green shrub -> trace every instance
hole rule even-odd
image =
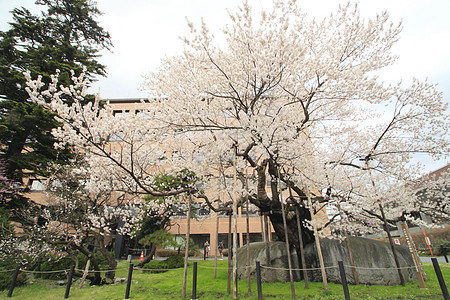
[[[165,260],[165,261],[170,269],[179,268],[184,267],[184,256],[180,254],[178,255],[172,256]]]
[[[97,252],[93,254],[95,258],[99,265],[99,267],[102,271],[103,270],[109,269],[109,265],[106,259],[101,253]],[[76,258],[78,260],[78,264],[80,269],[84,269],[85,266],[87,261],[87,256],[81,253],[79,253]],[[114,257],[114,253],[109,253],[113,256],[111,257]],[[91,265],[90,269],[92,269],[92,262]]]
[[[156,252],[156,256],[161,257],[170,257],[178,254],[178,250],[168,249],[158,249]]]
[[[17,266],[14,262],[1,261],[0,264],[0,291],[5,290],[10,288],[11,283],[14,272],[14,271]],[[16,286],[21,286],[26,284],[26,277],[24,273],[20,272],[19,272],[16,283]],[[9,272],[4,272],[8,270],[13,270]]]
[[[62,258],[60,258],[52,254],[49,254],[44,257],[40,266],[40,271],[48,271],[69,270],[76,262],[78,260],[78,269],[84,269],[87,261],[86,255],[80,253],[75,257],[68,255]],[[63,280],[67,278],[67,273],[62,271],[63,272],[49,273],[42,273],[37,276],[44,279]],[[107,260],[103,257],[101,253],[94,253],[94,256],[98,263],[101,270],[108,269],[109,266]],[[92,263],[90,268],[92,270]]]
[[[47,254],[42,260],[39,271],[45,272],[49,272],[63,270],[70,270],[71,266],[75,264],[75,260],[73,257],[67,256],[60,258],[52,254]],[[38,273],[38,277],[45,279],[62,280],[67,279],[67,272],[61,271],[62,272],[48,273]]]
[[[154,260],[144,265],[144,269],[153,269],[151,270],[146,270],[144,271],[148,271],[152,273],[158,273],[165,272],[165,270],[172,269],[180,268],[184,267],[184,256],[180,254],[178,254],[168,258],[165,260],[159,261],[161,260]]]
[[[442,256],[444,256],[450,254],[450,242],[446,241],[439,244],[437,247],[438,252],[437,255]]]
[[[172,256],[179,255],[178,250],[170,249],[158,249],[155,256],[160,257],[170,257]],[[189,256],[197,256],[199,253],[199,251],[195,249],[193,250],[189,250]],[[184,249],[180,249],[180,255],[181,253],[184,257]]]

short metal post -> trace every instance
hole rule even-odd
[[[261,275],[260,262],[258,261],[256,261],[256,268],[257,286],[258,296],[258,300],[262,300],[263,299],[262,292],[261,279]]]
[[[14,272],[10,288],[7,296],[8,298],[11,297],[16,284],[17,279],[20,268],[21,267],[17,266]]]
[[[125,297],[125,299],[129,299],[131,283],[132,279],[133,268],[133,264],[130,264],[129,267],[129,269],[127,283]]]
[[[340,269],[341,282],[342,284],[345,297],[346,300],[350,300],[350,296],[349,292],[348,285],[345,272],[344,266],[342,261],[338,261],[339,271]]]
[[[70,298],[69,297],[70,290],[72,283],[72,282],[74,271],[75,266],[73,265],[72,265],[69,273],[68,280],[66,287],[66,289],[64,299]]]
[[[448,291],[442,274],[440,267],[436,258],[434,257],[432,258],[431,258],[435,272],[437,276],[441,289],[443,296],[445,300],[449,300],[450,299]]]
[[[193,300],[197,299],[196,292],[197,294],[197,262],[194,262],[193,267],[193,284],[192,295],[191,299]]]

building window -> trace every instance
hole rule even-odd
[[[128,115],[130,111],[131,110],[113,110],[113,116],[118,117],[124,117]]]

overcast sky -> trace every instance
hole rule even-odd
[[[103,99],[146,97],[146,93],[138,90],[144,74],[157,68],[162,57],[179,53],[182,49],[182,43],[179,38],[187,33],[186,17],[198,25],[202,17],[213,32],[224,26],[228,21],[227,9],[234,10],[242,1],[234,0],[97,0],[98,7],[104,14],[99,19],[100,23],[111,35],[114,46],[112,53],[105,51],[99,61],[107,66],[108,76],[93,84],[92,92],[100,92]],[[446,102],[450,102],[450,0],[360,0],[359,6],[363,16],[372,16],[387,9],[393,21],[403,21],[403,30],[400,40],[393,50],[400,57],[394,66],[384,72],[384,78],[390,80],[404,79],[408,81],[415,77],[422,79],[428,78],[430,82],[438,83]],[[334,0],[306,0],[299,1],[309,15],[320,18],[328,14],[344,1]],[[0,0],[0,30],[7,30],[11,16],[9,12],[15,7],[24,6],[35,12],[38,11],[33,0]],[[248,0],[255,9],[270,8],[271,0]],[[442,162],[435,165],[442,166]]]

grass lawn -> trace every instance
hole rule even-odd
[[[350,295],[352,299],[439,299],[443,298],[433,267],[430,263],[424,263],[424,268],[429,280],[426,283],[427,289],[420,289],[418,283],[409,282],[404,286],[349,286]],[[181,299],[183,270],[179,269],[157,274],[145,273],[139,270],[134,270],[130,295],[130,299]],[[227,281],[226,260],[218,261],[217,279],[213,279],[214,269],[214,261],[198,261],[197,298],[202,299],[232,299],[232,295],[227,295]],[[58,286],[54,281],[37,279],[29,279],[32,283],[22,287],[15,288],[12,299],[63,299],[65,291],[65,286]],[[92,286],[85,284],[83,288],[79,288],[79,284],[76,280],[72,286],[69,299],[124,299],[126,283],[120,283],[112,285]],[[297,299],[344,299],[343,290],[340,284],[329,283],[329,292],[324,292],[322,283],[313,282],[307,291],[304,287],[304,282],[296,282],[295,287]],[[262,287],[264,298],[269,299],[291,299],[290,288],[290,283],[264,283]],[[239,282],[239,299],[257,299],[256,281],[252,281],[252,294],[247,294],[247,279]],[[450,288],[450,264],[441,264],[441,269],[448,288]],[[192,294],[192,261],[188,270],[187,295],[188,300]],[[127,277],[127,262],[119,263],[116,277]],[[6,299],[8,290],[0,292],[0,299]]]

